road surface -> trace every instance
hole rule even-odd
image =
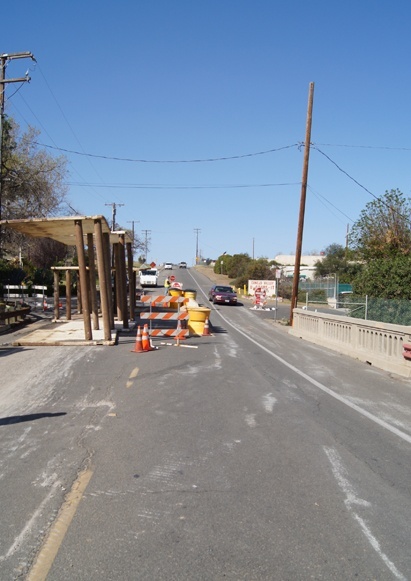
[[[197,300],[211,308],[212,336],[188,339],[181,347],[157,343],[159,350],[141,354],[133,353],[135,330],[122,333],[117,347],[70,347],[12,348],[3,335],[0,356],[1,488],[0,579],[220,580],[225,579],[269,580],[324,579],[411,579],[411,383],[288,335],[286,329],[246,305],[234,307],[211,305],[205,296],[211,283],[193,269],[173,271],[186,288],[198,288]]]

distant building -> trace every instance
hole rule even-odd
[[[326,255],[302,255],[300,262],[300,277],[310,279],[314,278],[315,268],[315,264],[319,261],[323,261]],[[294,273],[295,261],[295,255],[277,255],[274,259],[277,263],[281,265],[282,275],[288,278],[293,277]]]

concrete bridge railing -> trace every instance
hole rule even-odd
[[[404,357],[405,350],[404,345],[411,342],[411,326],[404,326],[378,322],[337,315],[314,312],[296,308],[293,312],[293,326],[288,333],[292,335],[344,354],[382,369],[406,377],[411,377],[411,361]]]

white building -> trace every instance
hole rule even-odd
[[[315,269],[315,265],[318,261],[322,261],[325,257],[323,253],[322,255],[302,255],[300,262],[300,277],[304,278],[308,278],[312,279],[314,277]],[[294,275],[295,259],[295,255],[277,255],[274,259],[277,263],[281,265],[282,274],[286,277],[291,277]]]

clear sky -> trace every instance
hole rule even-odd
[[[149,260],[194,263],[197,242],[203,258],[245,252],[256,258],[294,253],[296,246],[309,84],[315,82],[309,171],[303,246],[303,253],[319,252],[332,243],[345,244],[346,232],[372,198],[396,187],[410,197],[411,120],[410,39],[411,5],[409,0],[311,0],[202,0],[70,0],[21,0],[3,5],[0,53],[31,51],[38,63],[20,59],[9,64],[6,77],[22,77],[28,68],[32,82],[6,87],[6,113],[16,119],[23,131],[29,123],[42,131],[38,142],[51,147],[51,155],[65,154],[69,162],[68,193],[70,204],[82,215],[104,214],[111,222],[112,203],[117,204],[117,223],[126,228],[134,227],[140,237],[150,230]]]

